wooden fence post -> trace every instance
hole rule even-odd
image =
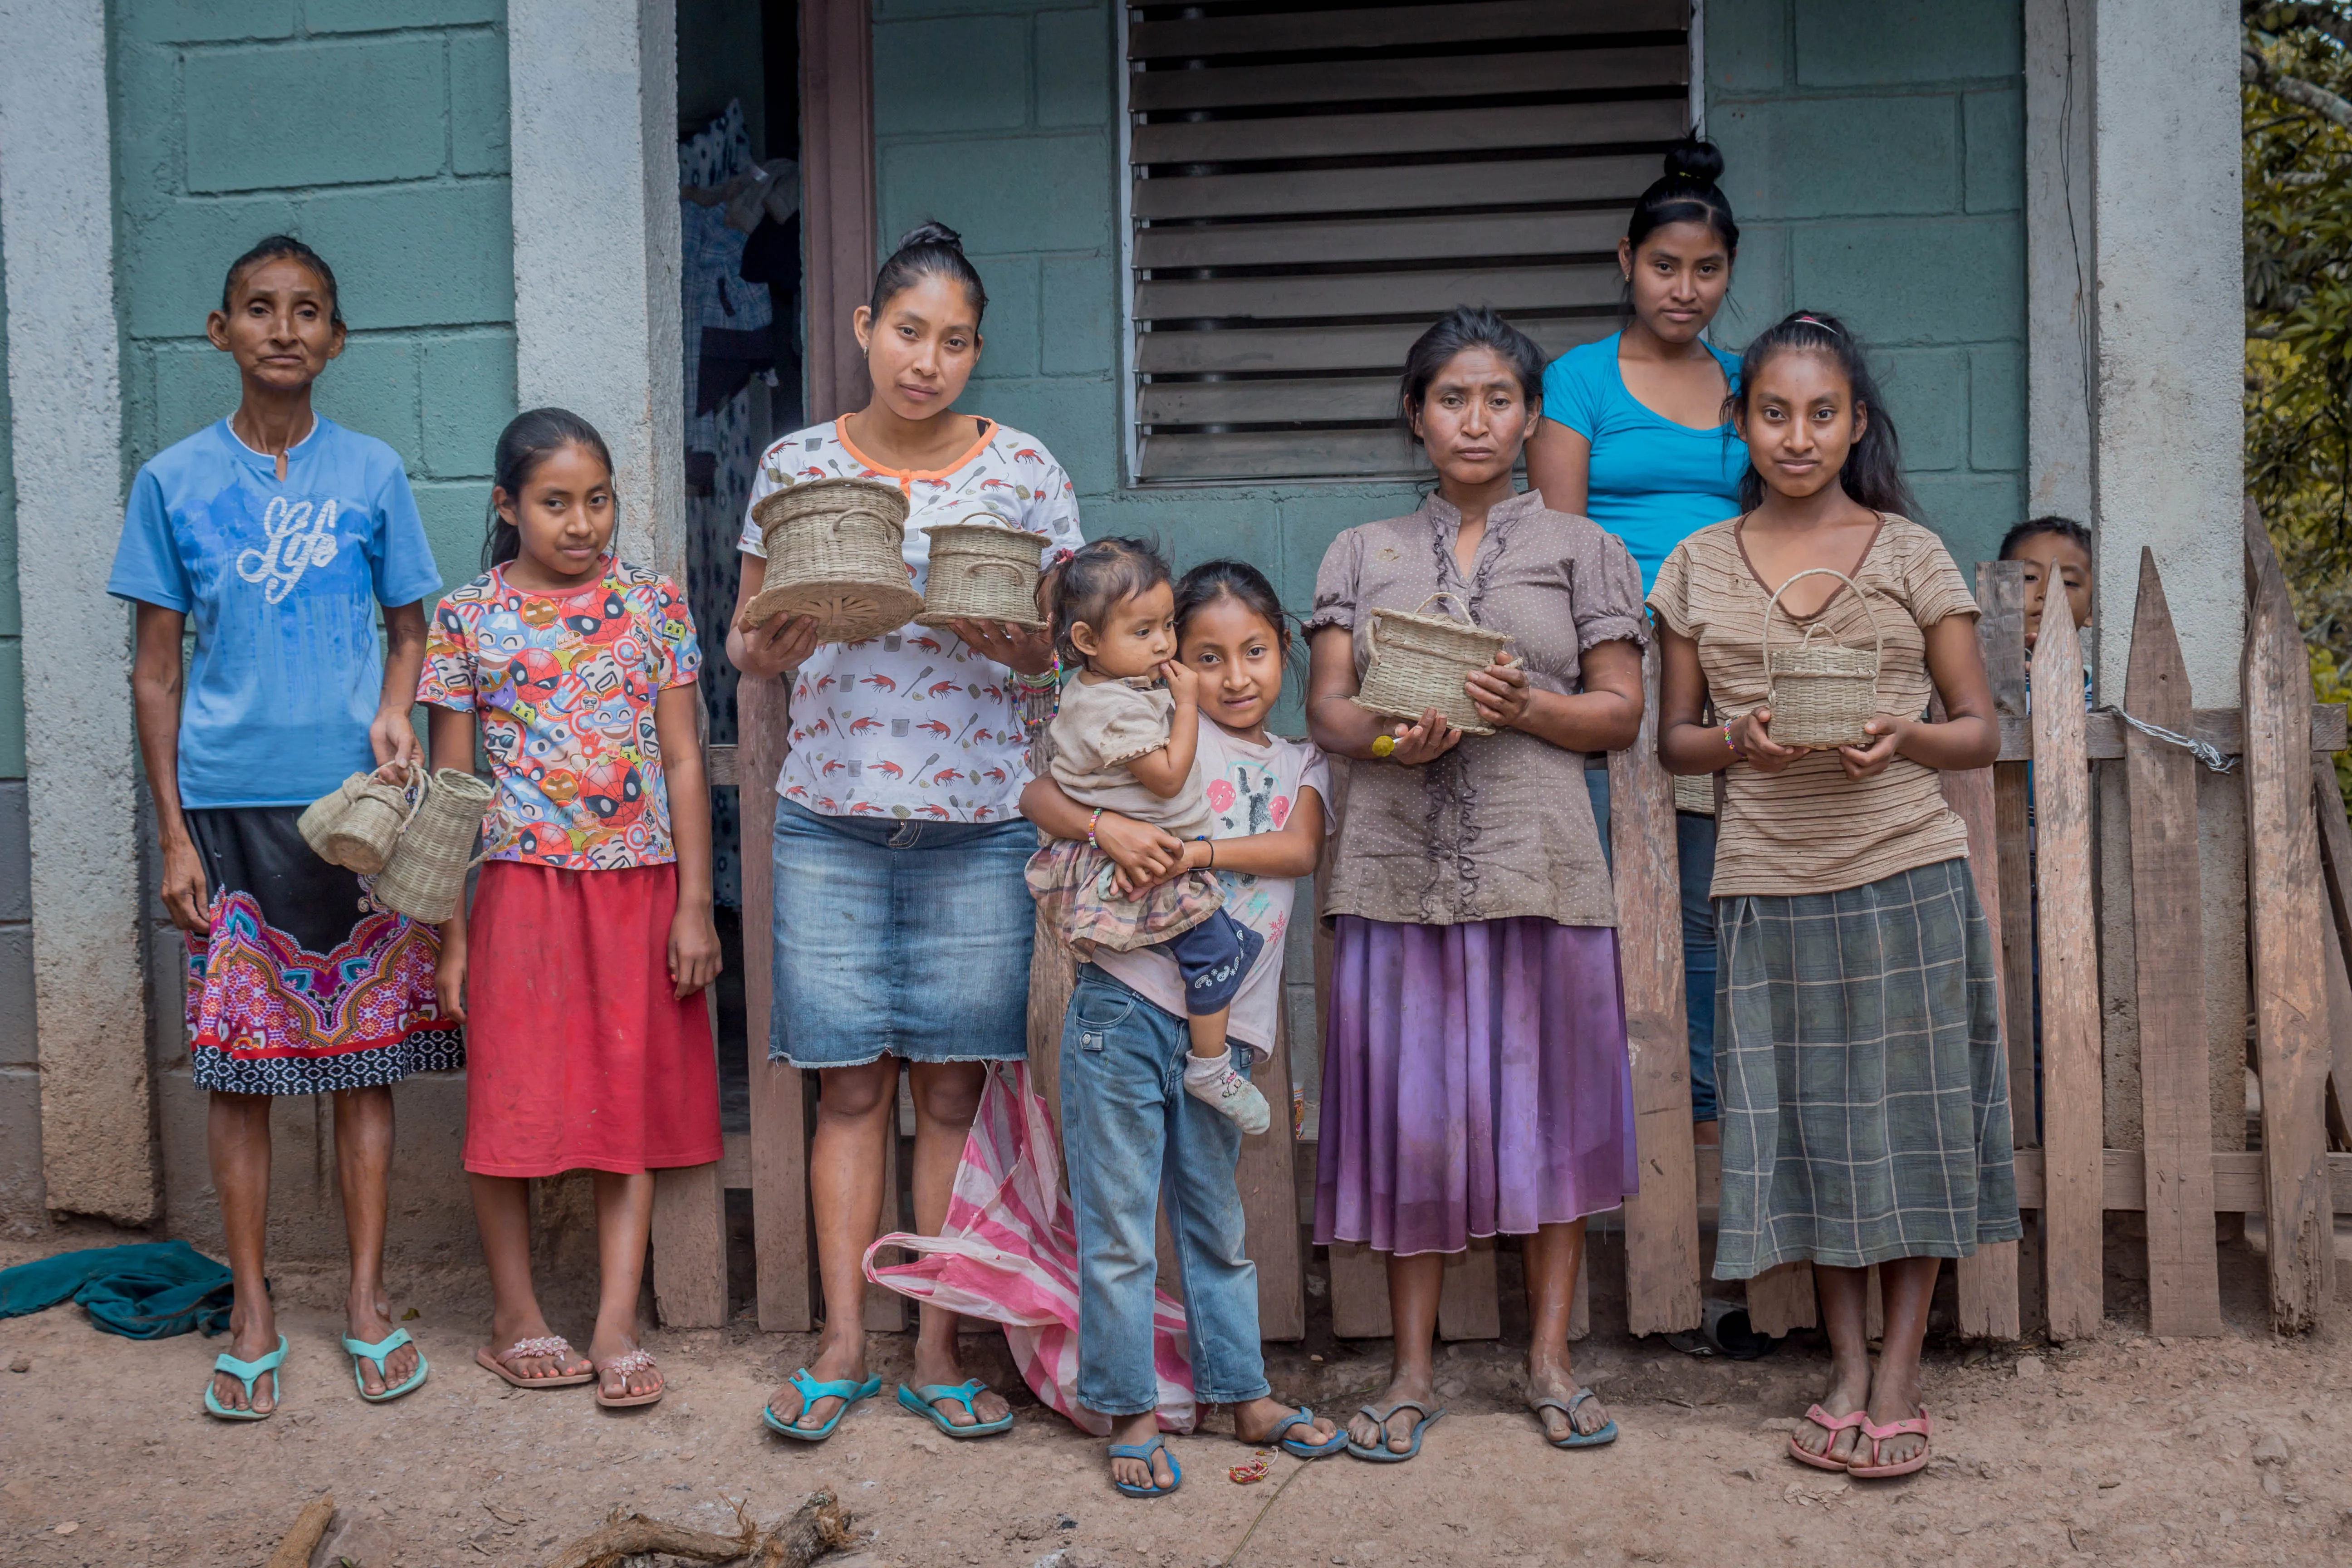
[[[742,923],[751,1122],[751,1155],[759,1327],[765,1331],[805,1331],[814,1326],[815,1289],[807,1180],[808,1089],[802,1071],[768,1060],[772,1005],[772,863],[771,843],[778,801],[772,785],[789,746],[788,688],[784,680],[746,677],[738,687],[739,742],[736,759],[744,918]]]
[[[2331,756],[2315,756],[2313,763],[2319,843],[2331,916],[2322,944],[2329,957],[2333,1059],[2330,1070],[2332,1098],[2330,1128],[2339,1147],[2352,1147],[2352,973],[2347,973],[2347,942],[2352,942],[2352,823],[2347,822],[2345,800]]]
[[[1656,752],[1661,653],[1654,642],[1643,652],[1644,702],[1641,730],[1633,746],[1610,756],[1611,811],[1620,961],[1630,1051],[1640,1191],[1624,1201],[1630,1331],[1637,1335],[1693,1330],[1701,1323],[1700,1256],[1681,923],[1677,838],[1672,784]]]
[[[1303,1259],[1298,1224],[1295,1163],[1297,1148],[1293,1121],[1287,1007],[1277,1005],[1276,1038],[1271,1058],[1256,1073],[1254,1079],[1267,1100],[1272,1119],[1267,1132],[1257,1138],[1244,1138],[1236,1176],[1246,1228],[1246,1251],[1256,1266],[1260,1336],[1266,1342],[1296,1342],[1306,1336]]]
[[[2216,1337],[2222,1332],[2215,1247],[2210,1064],[2204,984],[2198,815],[2198,761],[2186,750],[2132,729],[2126,735],[2143,1130],[2151,1331],[2159,1335]],[[2144,545],[2125,694],[2126,710],[2151,724],[2185,734],[2191,721],[2190,683],[2152,552]]]
[[[1955,1268],[1960,1331],[1970,1337],[2011,1340],[2020,1336],[2017,1244],[1980,1244],[1972,1255],[1958,1260]],[[1971,770],[1943,772],[1939,776],[1945,801],[1968,827],[1969,871],[1983,916],[1997,950],[2003,917],[1998,868],[1995,784],[1992,766]],[[1980,647],[2001,635],[2002,628],[1990,626],[1980,614],[1978,629]],[[1996,992],[2000,994],[2001,975],[1996,969]],[[1979,567],[1979,586],[1983,586],[1984,570]]]
[[[2096,1333],[2103,1315],[2103,1079],[2101,1026],[2091,879],[2090,784],[2084,706],[2078,698],[2084,669],[2076,628],[2061,605],[2061,613],[2042,616],[2032,662],[2033,679],[2044,699],[2032,706],[2042,1030],[2042,1117],[2044,1156],[2043,1243],[2049,1333],[2061,1342]]]
[[[2270,1293],[2273,1330],[2296,1332],[2314,1327],[2333,1290],[2333,1215],[2326,1166],[2324,1103],[2331,1051],[2321,926],[2323,889],[2310,776],[2312,691],[2305,649],[2278,562],[2255,506],[2249,500],[2243,517],[2249,624],[2242,668],[2252,993],[2258,1031]]]

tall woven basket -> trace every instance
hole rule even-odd
[[[862,479],[827,479],[793,485],[762,500],[752,510],[761,532],[767,564],[762,588],[745,607],[737,624],[744,630],[753,630],[779,615],[814,617],[821,642],[854,642],[898,628],[914,617],[924,602],[909,584],[902,552],[908,501],[896,487]]]
[[[1433,594],[1413,613],[1381,608],[1370,612],[1368,663],[1360,686],[1352,701],[1378,714],[1410,721],[1433,708],[1463,733],[1485,736],[1495,732],[1471,702],[1464,687],[1467,675],[1488,666],[1511,639],[1508,635],[1478,626],[1469,620],[1465,605],[1459,618],[1419,613],[1441,599],[1461,605],[1454,595]]]
[[[494,787],[470,773],[445,768],[434,773],[423,801],[370,889],[373,901],[381,907],[425,923],[440,923],[457,914],[485,814],[495,796]]]
[[[936,525],[923,531],[929,540],[929,563],[922,613],[915,617],[919,624],[936,628],[956,619],[999,621],[1034,630],[1046,625],[1037,615],[1036,599],[1042,551],[1049,542],[1045,535],[1013,529],[998,521],[979,522],[969,519],[954,523]],[[983,511],[973,516],[993,519],[995,514]]]
[[[1853,580],[1831,568],[1811,568],[1793,574],[1772,596],[1767,609],[1761,647],[1768,685],[1770,738],[1782,745],[1809,747],[1866,746],[1870,741],[1863,727],[1876,713],[1875,689],[1882,662],[1884,634],[1866,595]],[[1875,644],[1870,651],[1812,640],[1821,628],[1817,616],[1798,646],[1774,652],[1771,647],[1771,617],[1782,594],[1798,580],[1813,575],[1832,575],[1858,598],[1870,620]]]
[[[369,877],[382,871],[397,842],[421,804],[426,788],[425,770],[412,763],[404,784],[390,784],[373,773],[354,773],[334,791],[308,805],[298,820],[298,828],[310,847],[326,861]]]

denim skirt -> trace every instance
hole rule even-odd
[[[1038,839],[1026,821],[966,824],[824,816],[780,798],[773,833],[773,927],[770,1058],[801,1068],[853,1068],[887,1056],[923,1062],[1012,1060],[1026,1056],[1028,990],[1035,911],[1023,872]]]

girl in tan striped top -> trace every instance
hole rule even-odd
[[[1937,536],[1913,521],[1893,426],[1850,333],[1833,318],[1799,311],[1759,336],[1747,350],[1730,411],[1751,456],[1739,516],[1692,534],[1665,559],[1650,598],[1664,649],[1658,746],[1676,774],[1727,773],[1713,890],[1719,952],[1716,1047],[1724,1156],[1717,1276],[1741,1279],[1799,1259],[1812,1263],[1835,1359],[1830,1387],[1789,1444],[1795,1460],[1871,1479],[1924,1468],[1931,1432],[1920,1394],[1919,1352],[1940,1260],[2020,1236],[1995,980],[1995,951],[1968,871],[1966,829],[1943,803],[1937,770],[1984,767],[1996,758],[1999,733],[1974,632],[1977,607]],[[1810,749],[1774,738],[1761,649],[1769,611],[1776,643],[1791,644],[1809,628],[1840,645],[1883,648],[1867,745]],[[1885,1335],[1874,1375],[1864,1331],[1867,1269],[1880,1268]],[[1817,567],[1851,578],[1853,593],[1832,576],[1790,581]],[[1948,718],[1923,717],[1939,694]],[[1720,723],[1702,720],[1710,697]]]

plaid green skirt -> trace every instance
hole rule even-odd
[[[1716,1066],[1721,1110],[1722,1186],[1716,1277],[1744,1279],[1787,1260],[1852,1268],[1908,1257],[1958,1258],[2021,1236],[1993,943],[1964,859],[1952,859],[1834,893],[1789,897],[1745,896],[1716,900],[1718,942]]]

